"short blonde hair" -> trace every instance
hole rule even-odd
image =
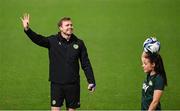
[[[58,25],[58,27],[62,26],[62,22],[65,21],[71,21],[71,18],[69,17],[64,17],[61,19],[60,20],[57,25]]]

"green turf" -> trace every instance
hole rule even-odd
[[[180,20],[180,6],[180,0],[68,0],[0,0],[0,83],[0,109],[50,109],[50,103],[48,75],[48,54],[46,49],[34,45],[24,34],[20,18],[24,12],[29,12],[31,17],[30,24],[31,28],[37,32],[46,36],[57,33],[58,30],[56,25],[60,18],[64,16],[70,16],[73,20],[75,30],[75,34],[85,41],[95,74],[97,85],[97,89],[94,94],[88,93],[86,79],[82,70],[81,71],[81,109],[140,109],[141,92],[142,82],[146,75],[142,71],[140,59],[140,55],[142,51],[142,44],[146,37],[155,34],[160,41],[162,46],[160,52],[163,58],[169,84],[165,91],[161,100],[163,109],[180,109],[180,86],[180,68],[179,70],[180,62]]]

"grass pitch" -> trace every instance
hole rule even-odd
[[[85,0],[87,1],[79,0],[0,0],[0,43],[0,110],[19,109],[50,109],[50,100],[48,76],[48,67],[49,63],[47,50],[32,43],[26,36],[23,31],[20,18],[25,12],[30,13],[30,27],[36,32],[46,36],[57,33],[58,29],[56,25],[60,18],[65,16],[69,16],[72,18],[74,25],[74,32],[77,36],[85,41],[94,71],[97,84],[97,89],[94,94],[88,93],[86,79],[82,70],[81,71],[81,109],[103,110],[108,109],[112,110],[115,109],[120,110],[129,109],[140,109],[142,83],[146,75],[143,73],[140,60],[140,56],[142,51],[142,42],[149,36],[155,35],[161,43],[162,47],[160,52],[164,60],[164,63],[168,79],[168,85],[161,100],[163,110],[164,109],[180,109],[180,86],[180,68],[179,70],[180,62],[180,36],[180,13],[180,1],[178,0]]]

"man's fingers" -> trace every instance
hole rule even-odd
[[[27,19],[27,12],[25,15],[25,19]]]
[[[26,13],[24,13],[23,18],[24,20],[26,17]]]
[[[95,88],[93,88],[89,91],[92,92],[96,91],[95,90]]]
[[[94,92],[95,90],[96,85],[94,84],[89,84],[88,87],[88,89],[90,92]]]
[[[30,17],[28,13],[27,17],[29,21],[29,19]]]
[[[20,18],[23,23],[23,18],[21,16]]]
[[[23,19],[24,20],[29,20],[29,14],[25,13],[24,12]]]
[[[30,16],[29,14],[25,13],[24,12],[23,17],[20,17],[20,18],[22,22],[26,21],[29,22]]]
[[[92,91],[93,93],[95,90],[95,88],[93,88]]]

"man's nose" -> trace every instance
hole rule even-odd
[[[73,26],[69,25],[68,28],[73,28]]]

